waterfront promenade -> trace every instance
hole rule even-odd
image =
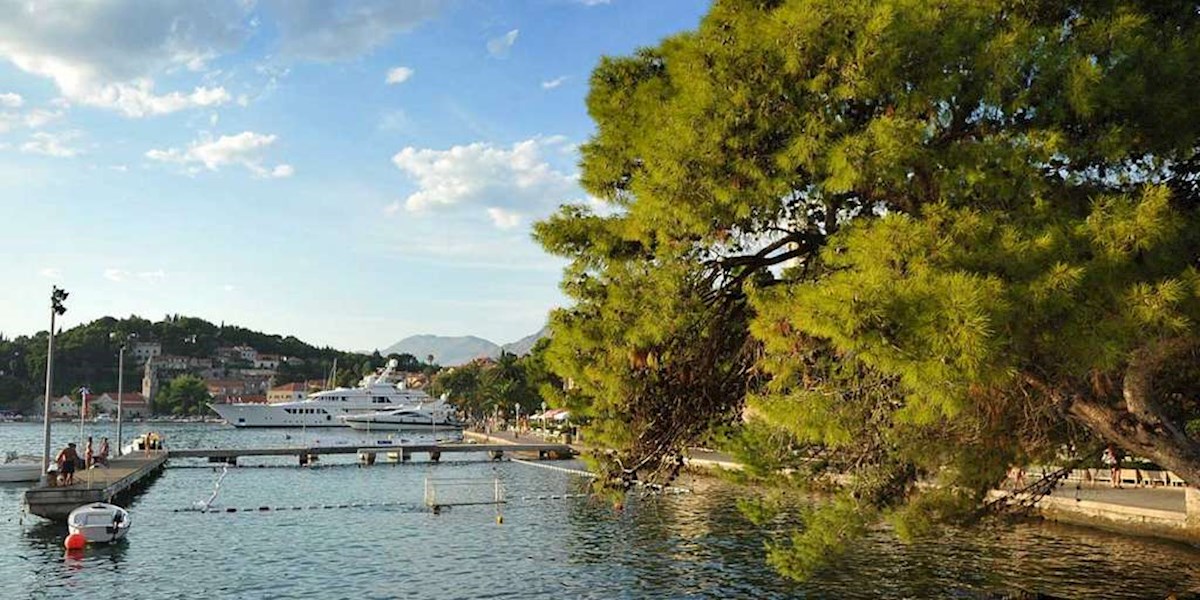
[[[1200,541],[1200,492],[1192,488],[1156,485],[1113,487],[1105,481],[1065,481],[1048,495],[1038,500],[1034,507],[1039,515],[1050,520],[1099,528],[1120,533],[1164,538],[1193,543]],[[742,470],[743,466],[727,454],[703,449],[690,449],[685,460],[689,467],[699,469]],[[516,437],[512,431],[484,432],[463,432],[469,438],[490,443],[525,443],[539,439],[536,433],[529,432]],[[995,499],[1011,494],[1009,490],[994,490],[988,497]],[[1032,481],[1036,476],[1031,473],[1026,476]],[[584,447],[576,446],[575,451],[584,451]]]

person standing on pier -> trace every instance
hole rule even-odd
[[[1115,488],[1121,488],[1121,479],[1120,454],[1112,444],[1109,444],[1105,450],[1102,457],[1102,462],[1110,467],[1110,474],[1111,486]]]
[[[103,437],[100,446],[99,452],[95,458],[95,463],[108,467],[108,459],[110,452],[110,445],[107,437]]]
[[[73,441],[57,455],[56,462],[60,479],[61,485],[73,485],[76,466],[79,456],[76,450],[76,445]]]
[[[92,467],[94,462],[93,439],[90,435],[87,439],[85,450],[85,469]]]

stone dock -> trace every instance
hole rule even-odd
[[[122,504],[129,495],[149,484],[165,465],[169,454],[165,450],[134,453],[110,460],[107,467],[101,466],[75,472],[75,484],[68,486],[35,486],[25,491],[24,499],[30,513],[54,521],[64,522],[71,511],[80,506],[94,502],[102,502]]]
[[[1200,490],[1175,484],[1171,479],[1164,479],[1165,484],[1144,485],[1128,485],[1122,488],[1113,488],[1108,481],[1083,481],[1075,479],[1066,481],[1050,494],[1040,498],[1033,506],[1038,515],[1048,520],[1097,528],[1118,533],[1161,538],[1195,544],[1200,542]],[[709,469],[742,470],[743,466],[727,455],[712,451],[692,450],[685,463],[693,468]],[[1014,492],[994,489],[989,495],[989,500],[1005,497]],[[1137,480],[1158,482],[1155,478],[1145,477]]]

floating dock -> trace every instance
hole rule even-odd
[[[545,443],[513,444],[509,443],[486,444],[451,443],[447,444],[405,444],[365,446],[350,445],[340,446],[297,446],[266,448],[225,448],[169,450],[169,458],[206,458],[213,461],[236,462],[237,458],[253,456],[298,456],[302,461],[308,457],[324,455],[354,454],[372,457],[378,453],[397,454],[402,461],[408,461],[415,454],[426,454],[431,461],[437,462],[442,454],[465,453],[486,453],[492,460],[499,460],[507,453],[516,453],[534,455],[541,459],[568,459],[574,457],[575,451],[567,444]]]
[[[168,452],[160,450],[125,455],[124,457],[111,459],[108,466],[76,471],[74,484],[69,486],[37,486],[26,490],[24,497],[30,513],[54,521],[64,521],[73,509],[92,502],[106,502],[111,503],[146,485],[163,467],[168,457]]]
[[[253,456],[297,456],[302,465],[319,455],[358,454],[366,464],[374,464],[377,453],[392,454],[402,462],[407,462],[416,454],[425,454],[431,462],[438,462],[444,453],[486,453],[489,459],[500,460],[507,454],[535,455],[540,459],[570,459],[576,454],[567,444],[540,443],[518,444],[507,443],[489,444],[452,443],[448,444],[383,444],[372,446],[301,446],[258,448],[223,448],[141,451],[111,460],[109,466],[76,471],[74,484],[70,486],[38,486],[28,489],[24,496],[30,513],[54,521],[64,521],[73,509],[92,502],[104,502],[120,504],[134,491],[145,487],[164,466],[168,459],[205,458],[211,461],[235,464],[238,458]]]

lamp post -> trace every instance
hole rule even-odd
[[[44,400],[43,456],[40,482],[44,485],[48,482],[47,473],[49,469],[51,450],[51,432],[50,417],[53,374],[53,367],[55,327],[55,319],[57,315],[65,314],[66,310],[63,303],[69,295],[67,291],[52,286],[51,302],[50,325],[48,340],[45,395]]]
[[[132,334],[122,341],[119,348],[118,371],[117,402],[116,454],[120,458],[122,451],[122,427],[123,413],[122,409],[123,401],[123,375],[124,371],[123,362],[124,353],[126,349],[128,339],[134,337]]]
[[[80,434],[78,447],[81,449],[85,448],[85,442],[86,438],[85,431],[85,425],[87,414],[87,399],[91,392],[87,387],[80,387],[79,390],[81,400],[80,411],[80,415],[79,432]]]

